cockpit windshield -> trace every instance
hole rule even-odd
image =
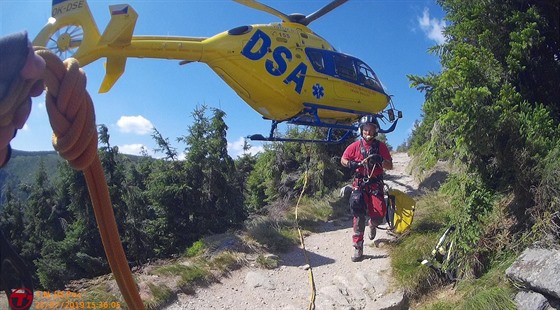
[[[336,77],[383,93],[385,92],[379,80],[373,70],[366,64],[362,61],[354,57],[341,53],[313,48],[306,48],[305,50],[310,62],[315,70],[315,71]]]

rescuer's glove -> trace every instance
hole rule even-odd
[[[377,163],[381,163],[383,162],[383,158],[382,156],[378,154],[373,154],[375,155],[371,155],[370,160],[369,158],[370,163],[377,164]]]
[[[354,170],[363,165],[359,162],[350,160],[348,163],[348,168]]]

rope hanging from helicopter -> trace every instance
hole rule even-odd
[[[296,204],[295,211],[295,220],[297,228],[301,246],[304,256],[306,265],[308,272],[309,283],[311,291],[310,302],[309,300],[308,310],[312,310],[315,309],[316,289],[313,272],[307,252],[305,246],[304,237],[299,224],[299,219],[298,214],[300,202],[306,189],[308,181],[308,177],[310,157],[309,145],[305,144],[304,147],[306,151],[306,162],[304,174],[304,182],[298,199]]]

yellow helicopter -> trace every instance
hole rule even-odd
[[[266,141],[303,141],[335,143],[345,140],[357,129],[356,122],[363,114],[375,114],[378,118],[393,124],[387,129],[380,129],[379,133],[388,133],[394,130],[402,112],[396,109],[375,73],[367,64],[355,57],[337,51],[331,44],[307,27],[310,23],[343,4],[348,0],[334,0],[310,15],[296,14],[286,14],[254,0],[233,0],[239,3],[277,16],[282,22],[240,26],[207,38],[162,36],[133,36],[138,14],[129,4],[109,5],[111,19],[103,33],[99,32],[86,0],[52,0],[52,16],[33,42],[34,46],[44,46],[63,58],[74,57],[84,66],[101,58],[106,58],[106,73],[99,92],[108,92],[124,72],[127,57],[170,59],[180,60],[180,64],[195,62],[205,63],[215,72],[247,103],[265,118],[273,122],[269,136],[253,135],[248,137],[253,140]],[[304,140],[275,137],[277,125],[284,122],[288,124],[314,126],[329,128],[325,140]],[[341,130],[345,132],[334,139],[333,130]]]

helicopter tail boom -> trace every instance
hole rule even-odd
[[[63,59],[71,57],[76,58],[82,67],[101,58],[106,57],[106,74],[99,91],[103,93],[109,91],[124,72],[127,57],[174,59],[191,62],[202,60],[202,42],[207,38],[169,37],[141,36],[132,36],[138,16],[135,10],[128,4],[110,5],[111,20],[101,35],[99,31],[86,0],[52,0],[52,15],[47,24],[33,41],[33,46],[42,46],[52,51]]]

